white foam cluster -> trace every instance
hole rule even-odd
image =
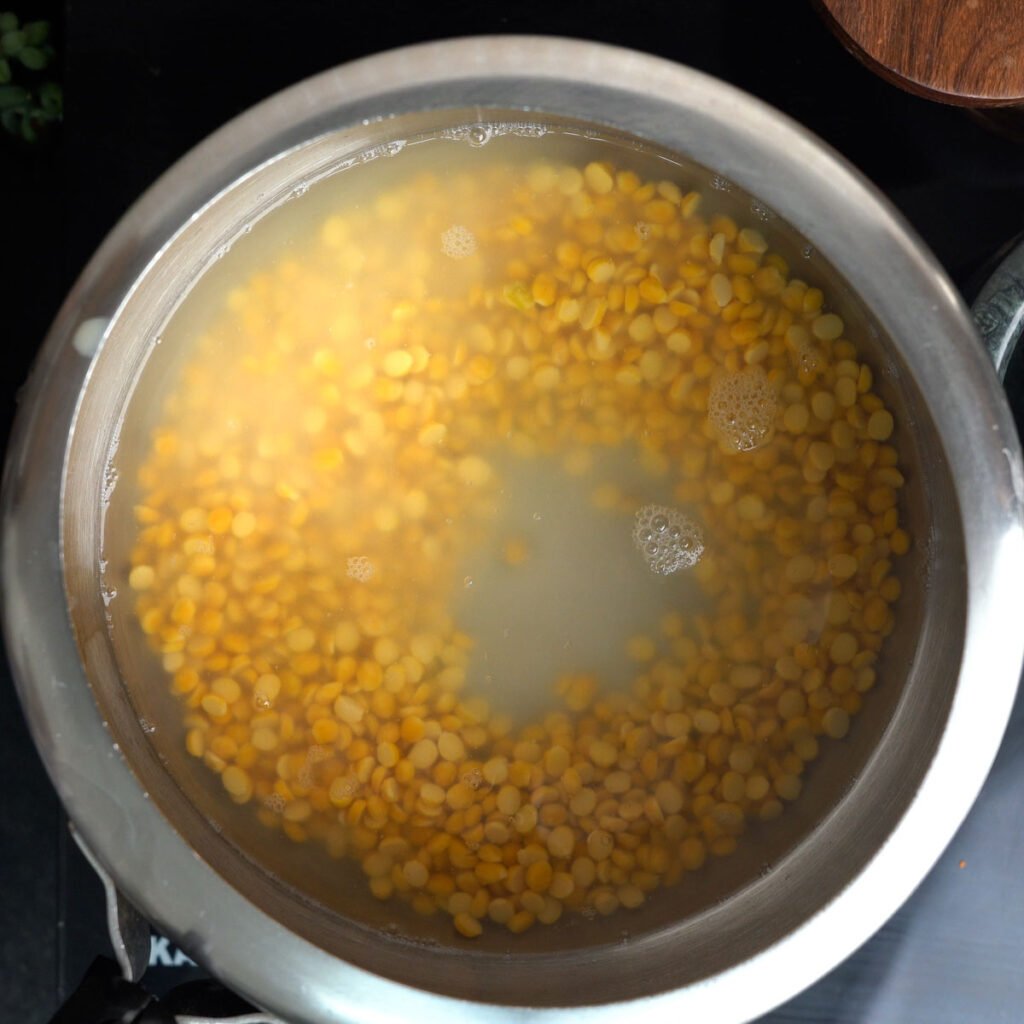
[[[263,801],[265,807],[272,812],[280,814],[284,811],[286,803],[284,797],[278,793],[272,792],[265,797]]]
[[[375,568],[369,558],[365,556],[355,556],[347,558],[347,575],[359,582],[366,582],[374,576]]]
[[[695,522],[679,510],[666,506],[649,504],[642,507],[636,514],[633,532],[634,543],[653,572],[663,575],[670,575],[682,569],[696,565],[703,553],[704,548],[702,531]]]
[[[444,231],[441,236],[441,251],[447,256],[454,259],[463,259],[475,253],[477,249],[477,239],[471,230],[462,225],[453,225]]]
[[[342,796],[347,797],[352,797],[358,794],[360,790],[360,783],[356,777],[348,776],[341,780],[339,787]]]
[[[760,447],[772,439],[778,407],[778,400],[773,386],[762,368],[754,365],[737,372],[724,374],[713,381],[708,397],[708,421],[726,447],[737,452],[749,451]]]

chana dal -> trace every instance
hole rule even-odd
[[[911,543],[899,520],[902,476],[893,415],[875,391],[873,373],[823,292],[796,275],[761,222],[744,223],[715,209],[714,198],[678,184],[670,164],[642,165],[615,148],[577,141],[572,157],[537,138],[513,158],[464,146],[440,160],[411,146],[394,161],[402,170],[355,202],[341,198],[308,236],[280,249],[227,293],[170,383],[135,483],[135,532],[125,566],[135,620],[181,707],[184,747],[269,829],[359,863],[374,896],[446,916],[467,939],[493,927],[520,933],[572,913],[604,915],[642,905],[665,886],[698,885],[705,860],[732,855],[750,825],[783,815],[824,746],[843,740],[872,687],[901,587],[894,565]],[[576,503],[567,521],[603,574],[571,600],[555,584],[576,571],[554,524],[562,496]],[[505,638],[509,661],[500,672],[478,653],[515,607],[533,609],[540,627]],[[591,591],[610,609],[586,643],[541,642],[545,620],[587,626]],[[518,690],[542,694],[540,705],[515,713]],[[616,545],[618,561],[601,566],[602,552]]]

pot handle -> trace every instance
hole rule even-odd
[[[1020,241],[1006,256],[980,290],[972,306],[974,319],[1000,379],[1004,379],[1015,351],[1024,334],[1024,241]]]

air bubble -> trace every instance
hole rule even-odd
[[[139,722],[141,728],[144,733],[148,735],[153,735],[156,731],[156,726],[145,717],[140,717]]]
[[[727,450],[744,453],[760,447],[772,440],[778,403],[774,388],[767,375],[761,367],[755,366],[737,372],[720,375],[711,385],[708,400],[708,420]]]
[[[651,232],[651,226],[646,222],[638,220],[634,226],[634,229],[637,235],[642,241],[646,241],[650,238]]]
[[[730,192],[733,184],[723,177],[715,174],[710,181],[711,188],[723,192]]]
[[[750,204],[750,209],[756,218],[764,222],[773,219],[774,215],[768,207],[756,200],[752,200]]]
[[[802,248],[801,253],[801,257],[806,260],[810,259],[815,255],[815,250],[813,246],[808,244]]]
[[[253,706],[259,710],[264,711],[271,709],[273,705],[272,701],[264,695],[258,693],[253,696]]]
[[[117,485],[119,477],[118,470],[108,464],[104,474],[103,485],[101,495],[101,501],[104,505],[109,504],[113,493]]]
[[[463,584],[466,589],[472,588],[474,584],[474,579],[470,576],[465,576],[463,582]]]
[[[535,521],[542,521],[542,515],[539,511],[532,514],[532,519]]]
[[[701,530],[694,521],[677,509],[653,504],[642,507],[636,514],[633,532],[634,543],[653,572],[660,575],[668,575],[697,564],[703,552],[703,538]],[[656,529],[659,534],[659,544],[650,540]]]
[[[488,143],[494,134],[492,128],[486,125],[477,125],[470,127],[466,135],[466,141],[472,146],[476,148],[482,147]]]
[[[478,790],[485,784],[481,770],[475,769],[463,775],[463,781],[474,790]]]
[[[406,144],[406,140],[394,140],[384,145],[383,150],[384,155],[389,156],[395,156],[404,150]]]
[[[272,812],[279,814],[283,812],[286,804],[284,797],[280,794],[275,792],[266,796],[263,801],[265,807]]]
[[[441,250],[443,254],[453,259],[464,259],[474,254],[477,250],[477,239],[473,232],[464,225],[452,225],[441,234]]]
[[[366,582],[373,577],[376,568],[367,556],[354,556],[347,559],[347,575],[359,582]]]
[[[364,342],[365,347],[369,350],[372,350],[376,347],[377,343],[376,339],[373,337],[367,337]]]
[[[547,127],[541,124],[535,123],[524,122],[522,123],[510,123],[504,127],[507,132],[514,135],[527,138],[540,138],[546,135],[548,131]]]

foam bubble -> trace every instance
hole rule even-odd
[[[463,259],[474,254],[477,249],[477,239],[471,230],[462,225],[453,225],[444,231],[441,236],[441,250],[447,256],[454,259]]]
[[[774,425],[778,407],[778,401],[773,387],[762,367],[757,366],[720,376],[712,384],[708,399],[708,420],[726,448],[736,452],[750,451],[768,443],[774,434]]]
[[[652,571],[661,575],[669,575],[682,569],[694,566],[701,558],[704,548],[702,531],[694,521],[677,509],[650,503],[642,507],[636,514],[633,532],[634,543]]]
[[[371,579],[375,572],[375,567],[368,557],[364,556],[354,556],[347,559],[347,575],[359,582],[366,582]]]
[[[340,789],[342,797],[353,797],[357,795],[360,790],[360,783],[356,777],[348,776],[343,779],[340,784]]]
[[[648,223],[641,220],[636,222],[634,229],[638,237],[643,241],[649,240],[651,233],[651,225]]]

